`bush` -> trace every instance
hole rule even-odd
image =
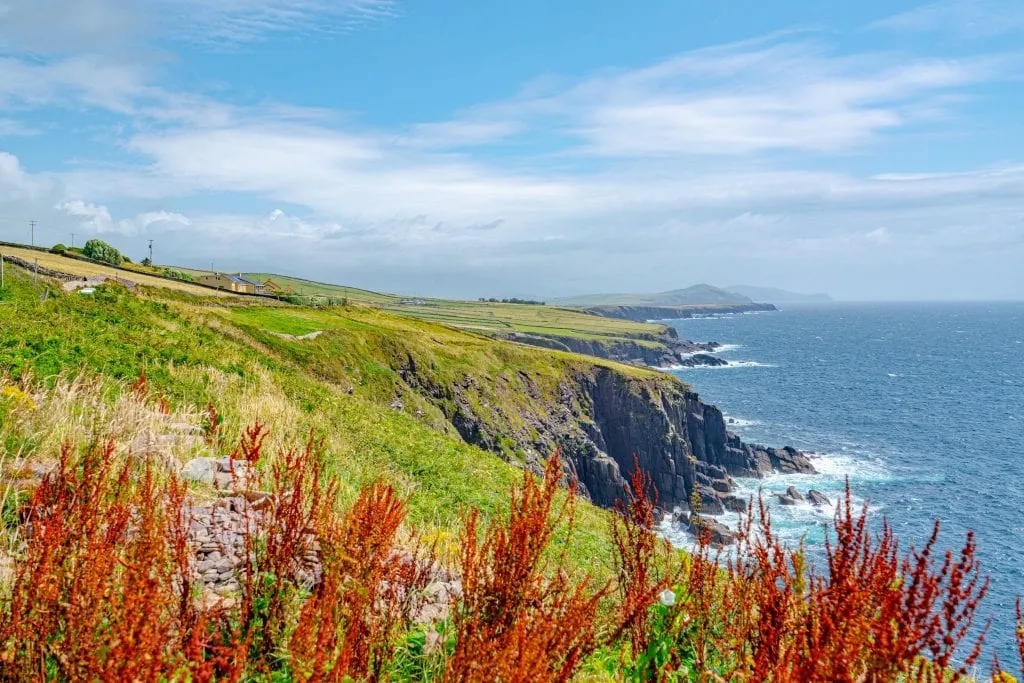
[[[51,248],[49,252],[57,254],[62,254],[67,251],[67,247],[62,243],[58,243]]]
[[[111,265],[118,266],[122,264],[124,258],[118,250],[102,240],[94,239],[87,241],[82,252],[83,255],[94,260],[103,262]]]
[[[322,442],[310,436],[303,448],[284,450],[260,468],[266,429],[258,422],[245,429],[229,460],[236,503],[247,521],[241,535],[243,557],[235,567],[238,597],[226,602],[199,599],[190,529],[194,520],[188,486],[153,460],[116,456],[114,442],[97,439],[81,448],[67,442],[35,491],[0,505],[0,520],[24,530],[9,589],[0,593],[0,681],[70,680],[383,680],[392,672],[462,683],[489,681],[564,681],[602,669],[609,679],[630,681],[847,682],[964,680],[980,654],[983,637],[966,638],[988,585],[977,564],[971,534],[960,553],[936,554],[936,530],[922,549],[901,552],[888,525],[876,537],[848,494],[838,505],[824,574],[807,569],[803,550],[781,546],[763,502],[749,506],[736,554],[721,558],[703,536],[694,555],[684,557],[657,538],[657,490],[637,467],[611,522],[619,587],[565,574],[554,539],[573,532],[575,490],[561,491],[565,476],[557,454],[548,461],[542,480],[525,470],[522,485],[512,491],[507,512],[484,520],[476,509],[467,512],[460,540],[459,590],[450,617],[431,634],[412,623],[413,602],[432,578],[435,554],[397,550],[405,528],[407,501],[382,481],[365,486],[345,513],[334,507],[339,488],[329,476]],[[248,471],[262,472],[270,492],[263,498],[240,496],[242,463]],[[210,405],[204,434],[212,449],[223,445],[218,412]],[[140,403],[160,402],[143,373],[129,389]],[[1018,604],[1018,647],[1024,659],[1024,617]],[[992,681],[1014,681],[994,660]]]

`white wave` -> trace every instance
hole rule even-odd
[[[895,378],[903,376],[897,373],[887,373],[887,376],[891,378]]]
[[[674,366],[668,369],[677,371],[689,370],[726,370],[740,368],[779,368],[767,362],[759,362],[756,360],[728,360],[728,365],[722,366],[695,366],[691,368],[687,366]]]
[[[742,348],[742,344],[728,343],[724,343],[715,348],[714,353],[726,353]]]
[[[757,500],[760,495],[771,514],[773,533],[785,544],[794,546],[804,540],[810,545],[820,545],[835,516],[836,506],[845,494],[847,476],[853,489],[852,502],[855,510],[859,510],[865,501],[856,495],[857,482],[885,481],[892,479],[893,475],[881,459],[833,453],[807,453],[818,473],[812,474],[792,474],[772,473],[761,479],[751,478],[735,478],[736,487],[732,494],[745,500]],[[672,522],[668,515],[658,531],[675,546],[691,550],[695,549],[695,539],[689,531]],[[790,486],[796,487],[805,500],[793,505],[783,505],[775,494],[785,493]],[[740,527],[741,513],[728,512],[723,515],[713,516],[715,520],[735,531]],[[822,492],[829,500],[829,505],[814,506],[806,499],[807,493],[812,489]],[[873,514],[881,510],[879,506],[869,504],[868,511]]]
[[[724,414],[727,428],[745,428],[762,424],[762,422],[757,420],[750,420],[729,415]]]

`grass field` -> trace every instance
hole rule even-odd
[[[406,297],[268,273],[244,273],[247,278],[259,280],[271,279],[283,287],[290,287],[299,296],[324,297],[334,301],[344,299],[350,302],[379,307],[400,315],[438,323],[489,335],[499,336],[512,332],[518,332],[546,336],[573,337],[596,340],[636,339],[655,336],[665,331],[663,326],[600,317],[564,307],[524,304],[510,304],[444,299]],[[655,341],[640,341],[655,346]]]
[[[221,297],[234,296],[229,293],[197,286],[182,282],[155,277],[133,270],[120,269],[71,258],[47,252],[0,245],[0,254],[18,257],[31,263],[36,263],[43,268],[75,275],[87,276],[104,275],[115,276],[130,280],[144,286],[176,290],[195,295]]]
[[[664,331],[662,326],[600,317],[565,308],[525,304],[509,304],[444,300],[426,300],[420,305],[393,304],[387,309],[399,314],[489,334],[497,333],[522,332],[544,335],[567,336],[596,339],[634,338],[647,335],[652,336]]]
[[[527,304],[510,304],[442,299],[406,297],[272,273],[243,273],[246,277],[259,281],[270,279],[301,297],[323,298],[334,304],[342,301],[382,308],[396,314],[498,337],[514,332],[547,337],[569,337],[593,341],[612,342],[626,340],[649,346],[660,345],[652,338],[664,332],[664,326],[602,317],[564,307]],[[117,275],[145,286],[165,288],[203,297],[230,297],[230,293],[147,275],[144,266],[134,264],[129,268],[117,269],[38,250],[1,246],[0,252],[15,256],[49,269],[82,276]],[[210,271],[165,266],[200,278]]]
[[[266,273],[243,273],[244,277],[258,281],[272,280],[284,288],[291,288],[296,295],[302,296],[325,297],[333,299],[347,299],[354,303],[361,303],[380,306],[386,306],[401,300],[399,296],[375,292],[363,289],[326,283],[317,282],[296,277]]]

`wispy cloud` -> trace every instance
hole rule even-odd
[[[941,0],[874,22],[873,27],[892,30],[922,32],[939,31],[948,32],[967,38],[987,38],[1018,31],[1024,31],[1024,4],[1017,0]]]
[[[0,50],[17,51],[39,54],[105,53],[144,49],[149,39],[155,36],[172,38],[222,49],[276,35],[344,32],[398,16],[397,0],[0,0]]]
[[[335,33],[347,31],[398,16],[396,0],[152,0],[163,5],[162,11],[175,19],[179,37],[199,43],[223,46],[224,41],[236,44],[245,43],[284,33]]]
[[[845,152],[879,140],[884,134],[940,119],[955,112],[956,98],[949,96],[967,86],[1000,78],[1012,67],[1003,56],[984,56],[955,60],[910,57],[896,54],[837,55],[819,41],[784,36],[686,53],[646,68],[597,75],[559,90],[527,93],[507,101],[479,107],[456,119],[418,127],[423,132],[443,131],[447,139],[471,144],[478,135],[480,145],[501,143],[505,138],[531,128],[560,139],[565,151],[611,157],[669,157],[683,155],[742,155],[778,151]]]

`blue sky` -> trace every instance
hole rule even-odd
[[[38,220],[37,241],[47,244],[100,236],[138,258],[151,238],[159,262],[225,269],[287,272],[384,290],[458,296],[550,296],[596,291],[669,289],[698,282],[770,285],[857,299],[1024,298],[1024,3],[1014,0],[716,2],[618,2],[307,0],[0,0],[0,239],[27,241],[29,220]]]

